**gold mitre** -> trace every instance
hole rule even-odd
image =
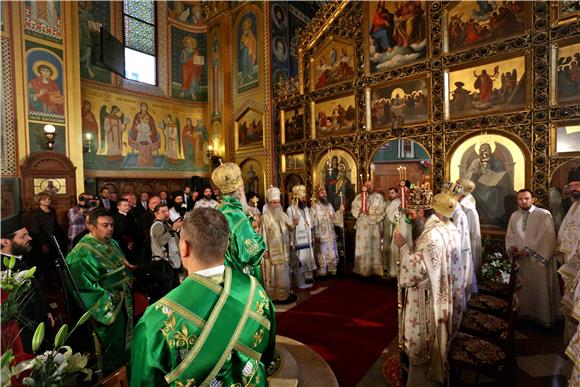
[[[292,189],[293,197],[296,198],[305,198],[306,196],[306,187],[303,185],[295,185]]]
[[[279,188],[271,186],[270,187],[267,191],[266,196],[267,194],[267,200],[270,201],[276,200],[280,200],[281,196],[281,192]]]
[[[243,185],[243,181],[240,168],[237,164],[229,162],[221,165],[212,172],[212,180],[222,194],[227,194],[235,191]]]
[[[455,182],[459,185],[463,187],[465,193],[471,193],[475,189],[475,185],[473,181],[465,177],[461,177]]]
[[[432,209],[432,204],[433,192],[429,189],[421,187],[416,187],[414,188],[407,189],[406,196],[406,208],[414,210],[423,209]]]
[[[457,200],[451,192],[447,191],[443,191],[433,197],[432,203],[432,207],[434,211],[448,218],[451,218],[454,210],[457,204]]]

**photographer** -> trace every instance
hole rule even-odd
[[[73,207],[68,210],[67,216],[69,221],[68,236],[68,250],[70,251],[72,248],[72,243],[76,236],[86,230],[86,226],[84,216],[85,210],[89,209],[94,205],[93,196],[87,193],[83,193],[79,195],[77,204]]]

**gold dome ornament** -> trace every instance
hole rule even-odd
[[[272,186],[269,187],[266,193],[267,199],[268,201],[279,200],[281,199],[281,192],[279,188]]]
[[[242,178],[241,171],[238,165],[234,163],[230,162],[221,165],[212,172],[212,180],[215,185],[220,191],[221,193],[226,194],[236,191],[238,188],[242,187],[244,183]]]
[[[303,185],[297,185],[292,188],[292,190],[293,196],[296,198],[305,198],[306,196],[306,187]]]
[[[432,203],[432,207],[435,212],[446,217],[447,218],[451,218],[454,210],[457,204],[457,200],[451,192],[447,191],[443,191],[433,197]]]
[[[406,198],[406,208],[412,210],[427,209],[431,209],[432,207],[433,192],[429,189],[421,187],[417,187],[407,189]]]

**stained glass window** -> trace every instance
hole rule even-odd
[[[156,28],[155,5],[154,1],[138,0],[124,0],[124,27],[125,49],[125,77],[134,80],[151,84],[156,84]]]

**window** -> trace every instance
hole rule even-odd
[[[156,23],[155,6],[154,1],[136,0],[123,0],[124,26],[125,54],[125,78],[153,85],[156,85]]]

